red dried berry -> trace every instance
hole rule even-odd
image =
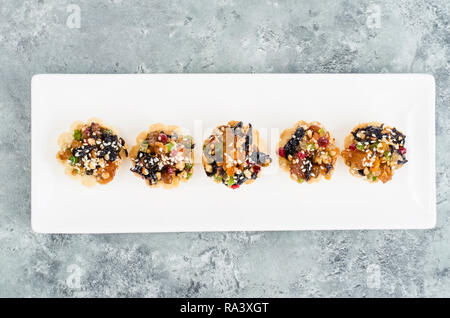
[[[405,155],[407,151],[406,148],[402,147],[399,147],[399,152],[403,155]]]
[[[318,140],[318,144],[319,146],[324,148],[328,146],[329,142],[329,139],[326,137],[320,137]]]
[[[300,160],[302,160],[306,158],[307,156],[307,154],[305,152],[301,151],[297,154],[297,155]]]
[[[254,168],[253,169],[254,173],[258,174],[257,173],[261,170],[261,167],[256,165],[252,167]]]
[[[175,169],[172,167],[168,167],[167,169],[167,173],[170,174],[174,174],[175,173]]]
[[[162,133],[159,135],[159,140],[164,144],[166,144],[168,140],[168,138],[166,134]]]
[[[353,143],[349,145],[349,149],[353,151],[357,150],[356,149],[356,145],[357,144]]]
[[[238,184],[235,184],[231,186],[232,189],[236,189],[240,187],[239,186]]]
[[[283,147],[280,147],[278,152],[279,156],[284,158],[285,156],[285,151]]]

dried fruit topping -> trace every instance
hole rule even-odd
[[[293,156],[297,151],[297,147],[299,144],[299,143],[298,139],[294,138],[291,138],[286,144],[284,147],[285,156],[288,157],[289,155]]]
[[[351,136],[354,142],[346,149],[342,153],[345,163],[349,166],[352,173],[361,175],[371,182],[376,182],[380,180],[384,183],[392,179],[393,170],[400,168],[403,164],[407,162],[405,154],[406,150],[404,144],[406,136],[394,128],[381,124],[376,126],[372,125],[368,125],[364,127],[358,127],[352,131]],[[356,149],[361,151],[353,151]]]
[[[318,140],[318,142],[319,146],[324,148],[328,146],[329,142],[329,139],[326,137],[320,137]]]
[[[171,184],[177,178],[181,180],[186,180],[190,178],[192,174],[192,167],[191,136],[178,135],[174,130],[163,131],[155,130],[148,133],[146,139],[141,142],[137,156],[133,158],[134,164],[131,170],[146,180],[150,185],[154,185],[160,182],[167,184]]]
[[[268,154],[260,151],[258,143],[253,139],[254,130],[250,124],[244,125],[244,122],[232,121],[226,125],[222,125],[214,129],[213,133],[205,142],[203,146],[203,162],[208,162],[204,166],[207,176],[214,178],[217,182],[221,182],[228,187],[235,189],[246,182],[251,179],[256,179],[261,169],[269,165],[272,160]],[[285,156],[284,148],[280,148],[278,152],[280,156]]]
[[[174,174],[175,172],[175,168],[171,167],[168,167],[167,169],[167,173],[170,174]]]
[[[162,133],[160,133],[159,138],[160,141],[164,144],[166,144],[168,140],[168,136],[166,134]]]
[[[307,157],[307,153],[302,150],[303,151],[298,152],[297,157],[301,160],[305,159]]]
[[[294,134],[297,139],[301,140],[303,137],[305,133],[304,129],[302,127],[298,127],[300,128],[297,128]]]
[[[126,145],[122,138],[118,137],[111,129],[102,126],[98,123],[92,122],[88,124],[80,124],[73,132],[73,139],[70,145],[58,153],[58,158],[65,161],[73,167],[72,174],[79,175],[93,175],[98,183],[105,184],[109,182],[113,179],[117,168],[121,162],[122,156],[127,156]]]
[[[331,137],[329,132],[319,123],[314,122],[309,124],[302,121],[298,123],[295,132],[286,143],[283,149],[285,156],[289,163],[290,175],[297,180],[308,181],[324,176],[329,179],[337,159],[339,150],[334,144],[334,138]],[[281,135],[284,136],[293,130],[287,130]]]
[[[279,156],[284,158],[285,156],[285,151],[283,147],[280,147],[278,151]]]

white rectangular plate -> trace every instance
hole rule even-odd
[[[35,231],[46,233],[84,233],[273,230],[392,229],[422,229],[434,227],[436,218],[435,189],[435,84],[432,76],[423,74],[315,74],[257,74],[62,75],[35,75],[32,80],[32,226]],[[253,184],[232,190],[207,178],[200,164],[196,164],[192,179],[174,189],[151,189],[129,171],[130,161],[126,160],[113,181],[109,185],[86,188],[64,174],[64,168],[56,161],[57,137],[76,120],[86,120],[92,117],[101,118],[104,123],[118,128],[121,135],[132,146],[137,135],[154,123],[174,124],[191,131],[196,143],[196,159],[200,158],[202,142],[214,127],[232,120],[251,122],[266,140],[274,161]],[[370,184],[351,175],[340,157],[332,179],[313,184],[298,184],[279,168],[275,152],[280,132],[294,125],[299,120],[320,121],[334,134],[338,146],[342,149],[344,138],[358,122],[379,121],[405,132],[408,163],[396,172],[392,181],[385,184]]]

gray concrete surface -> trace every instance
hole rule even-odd
[[[76,296],[108,297],[113,296],[163,297],[170,296],[270,296],[413,297],[450,296],[450,219],[449,215],[450,89],[450,4],[449,0],[401,1],[245,1],[232,0],[210,1],[112,1],[2,0],[0,6],[0,296]],[[30,78],[35,73],[158,73],[162,72],[425,72],[435,75],[437,86],[437,196],[438,220],[436,229],[421,231],[264,232],[116,235],[40,235],[32,232],[30,226]]]

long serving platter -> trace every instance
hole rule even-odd
[[[369,229],[422,229],[434,227],[436,220],[435,175],[435,84],[432,76],[423,74],[196,74],[93,75],[44,74],[33,76],[32,83],[32,226],[37,233],[113,233],[136,232],[322,230]],[[137,134],[156,122],[178,125],[193,135],[196,146],[196,164],[192,179],[174,189],[151,189],[129,171],[131,163],[125,160],[112,183],[88,189],[67,177],[55,157],[58,150],[57,137],[75,121],[97,117],[117,128],[130,145],[134,145]],[[345,137],[357,123],[377,121],[396,127],[406,134],[409,162],[395,173],[393,180],[385,184],[371,184],[352,176],[340,157],[332,179],[312,184],[298,184],[279,168],[276,152],[281,131],[292,126],[299,120],[321,121],[336,138],[337,145],[342,149]],[[213,128],[232,120],[249,122],[258,129],[274,161],[254,183],[234,191],[213,182],[206,176],[200,161],[202,143]]]

